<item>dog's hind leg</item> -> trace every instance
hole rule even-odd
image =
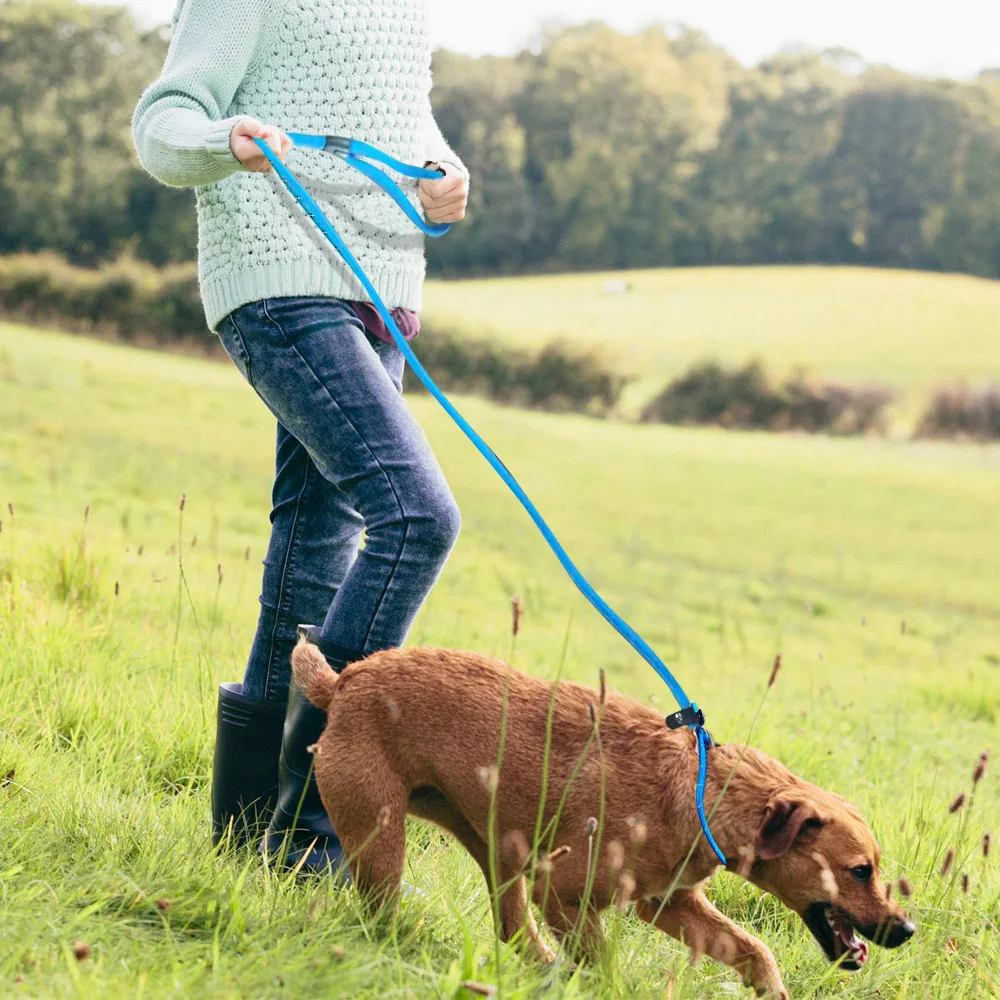
[[[319,783],[324,803],[339,837],[356,886],[375,908],[396,894],[400,886],[405,860],[405,828],[407,789],[394,769],[370,752],[361,760],[352,760],[350,755],[340,756],[326,771]]]
[[[466,849],[480,867],[486,880],[488,889],[492,892],[489,858],[487,845],[457,807],[436,788],[418,789],[410,798],[409,806],[410,813],[435,824],[450,832]],[[542,939],[528,902],[525,878],[498,857],[495,866],[505,888],[499,900],[500,922],[499,933],[503,941],[509,941],[520,929],[524,929],[530,951],[547,963],[556,957]]]
[[[636,903],[635,912],[640,918],[686,944],[691,950],[692,964],[705,954],[736,969],[756,992],[773,1000],[789,1000],[776,961],[767,946],[734,923],[717,909],[700,890],[677,891],[667,904],[658,899],[643,899]]]

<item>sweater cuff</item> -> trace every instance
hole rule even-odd
[[[245,120],[247,116],[240,115],[210,123],[203,136],[203,147],[221,165],[241,170],[246,168],[233,154],[231,146],[231,134],[236,125]]]

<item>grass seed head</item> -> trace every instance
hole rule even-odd
[[[989,757],[989,753],[983,750],[980,754],[973,772],[973,786],[975,787],[982,779],[986,774]]]
[[[13,505],[10,501],[7,505],[10,516],[13,517],[15,513]]]
[[[474,994],[489,997],[495,996],[497,991],[495,985],[480,983],[475,981],[467,980],[462,985],[463,989]]]
[[[182,513],[185,509],[186,505],[186,494],[182,494],[179,503],[179,509]]]
[[[636,889],[636,879],[628,872],[623,872],[618,879],[615,904],[620,911],[624,911],[629,904]]]
[[[89,958],[92,954],[92,950],[89,944],[81,940],[75,940],[72,944],[72,950],[75,957],[78,961],[83,961]]]
[[[491,794],[495,792],[498,786],[498,773],[495,765],[489,766],[482,766],[477,769],[477,775],[485,790]]]
[[[165,898],[157,899],[155,904],[158,909],[165,912],[170,910],[172,905],[171,900]]]
[[[523,866],[529,856],[529,847],[523,831],[515,829],[507,832],[503,838],[503,850],[505,855],[514,860],[519,867]]]
[[[648,833],[646,824],[641,814],[633,817],[629,817],[627,822],[631,830],[630,836],[634,845],[641,846],[645,841]]]
[[[962,890],[964,894],[968,894],[969,890],[970,881],[968,873],[963,873],[961,882],[962,886]]]
[[[989,857],[991,842],[991,837],[989,832],[986,832],[983,837],[982,847],[983,857]]]
[[[87,523],[89,519],[90,509],[90,505],[87,505],[85,508],[83,517],[84,523]]]
[[[897,886],[901,895],[906,898],[912,897],[913,892],[913,887],[909,880],[905,877],[900,877],[897,882]]]
[[[955,853],[953,849],[949,849],[945,856],[940,872],[940,877],[946,877],[950,870],[953,862]]]
[[[331,956],[338,961],[342,961],[347,957],[347,953],[346,949],[338,945],[333,945],[331,948]]]
[[[782,656],[779,652],[775,657],[772,669],[767,686],[769,688],[773,687],[782,666]]]
[[[244,560],[249,563],[250,555],[250,546],[246,546],[244,554]]]
[[[616,840],[609,841],[607,851],[609,868],[614,872],[620,871],[624,866],[625,855],[624,848],[620,841]]]
[[[512,608],[512,634],[515,638],[519,635],[523,610],[522,598],[518,595],[514,595],[511,602]]]
[[[592,837],[596,835],[598,828],[598,820],[593,816],[587,819],[587,829],[588,837]]]
[[[570,854],[572,849],[569,845],[564,844],[556,848],[549,854],[547,856],[549,862],[557,861]]]
[[[606,703],[607,688],[606,685],[606,674],[604,669],[602,666],[599,670],[599,686],[600,696],[599,701],[602,708]]]
[[[958,812],[962,808],[965,803],[965,793],[960,793],[951,803],[949,807],[949,813],[953,814]]]

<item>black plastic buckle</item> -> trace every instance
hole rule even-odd
[[[351,139],[346,137],[336,136],[327,136],[324,151],[333,155],[342,157],[346,157],[350,151]]]
[[[684,727],[695,728],[704,726],[705,718],[703,711],[693,704],[671,715],[666,717],[665,721],[668,728],[674,730]]]

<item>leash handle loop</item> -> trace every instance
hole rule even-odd
[[[682,725],[688,725],[695,734],[698,751],[698,778],[696,798],[699,819],[707,841],[723,865],[727,861],[710,833],[703,803],[707,771],[707,753],[712,744],[711,738],[703,726],[704,717],[654,650],[598,593],[575,564],[523,488],[487,443],[456,408],[427,372],[403,336],[389,310],[371,280],[317,203],[263,139],[254,139],[301,208],[328,240],[354,274],[369,297],[408,364],[428,391],[458,426],[519,501],[575,585],[607,622],[628,642],[662,679],[681,706]],[[289,133],[297,144],[319,149],[321,139],[325,151],[330,137],[305,137],[308,141],[297,143],[302,134]],[[351,140],[346,154],[337,152],[356,168],[360,162],[349,151],[357,141]],[[410,171],[422,171],[436,177],[436,172],[411,166]],[[386,154],[380,154],[384,163],[394,160]],[[375,149],[358,142],[359,148]],[[401,191],[400,196],[410,204]]]
[[[451,225],[428,223],[421,215],[398,183],[384,171],[366,160],[374,160],[385,165],[404,177],[417,180],[439,180],[443,172],[439,170],[414,166],[400,161],[374,146],[361,141],[338,136],[327,136],[288,132],[288,136],[296,146],[321,151],[340,157],[383,189],[396,203],[416,228],[429,237],[438,238],[450,231]]]

